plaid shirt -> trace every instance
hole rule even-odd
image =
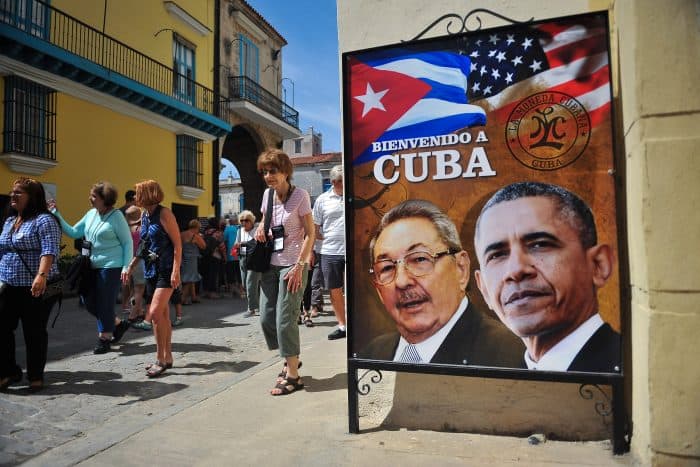
[[[48,255],[55,256],[49,274],[49,278],[58,274],[57,260],[60,251],[61,229],[57,221],[49,214],[41,214],[33,218],[24,221],[14,233],[12,229],[16,216],[9,217],[5,222],[0,239],[0,279],[12,286],[31,286],[39,268],[41,256]],[[26,267],[15,250],[18,250],[27,265]]]

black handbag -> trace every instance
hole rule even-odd
[[[69,267],[65,279],[65,289],[71,291],[75,291],[82,295],[84,295],[93,288],[91,283],[94,276],[91,273],[91,264],[90,257],[85,255],[78,255],[73,261]]]
[[[54,303],[58,302],[58,311],[52,323],[52,328],[54,327],[57,319],[61,312],[63,293],[65,285],[65,277],[61,274],[59,274],[47,280],[46,289],[40,298],[42,301],[52,307]],[[18,256],[30,275],[34,274],[27,264],[19,250],[15,249],[12,243],[12,248]]]
[[[269,239],[262,243],[254,239],[246,242],[246,269],[256,272],[265,272],[269,270],[271,258],[273,251],[273,241]],[[269,229],[271,220],[273,199],[275,195],[275,191],[268,188],[268,198],[267,209],[265,215],[264,231],[266,236]]]

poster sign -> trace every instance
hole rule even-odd
[[[349,359],[397,363],[396,368],[456,366],[500,368],[537,372],[621,374],[621,325],[613,127],[607,16],[603,13],[550,20],[347,53],[343,57],[346,180],[348,196]]]

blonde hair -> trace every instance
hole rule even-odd
[[[188,222],[188,229],[192,229],[195,228],[199,231],[201,228],[201,224],[197,219],[193,219]]]
[[[154,180],[146,180],[136,184],[135,189],[136,193],[135,198],[135,203],[139,206],[143,207],[148,205],[159,204],[164,198],[164,194],[159,184]]]
[[[238,219],[239,223],[247,219],[251,220],[254,223],[256,219],[255,216],[252,211],[248,210],[244,210],[238,215]]]

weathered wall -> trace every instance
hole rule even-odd
[[[700,158],[698,77],[700,73],[700,3],[692,0],[673,0],[661,3],[645,0],[544,2],[540,0],[483,2],[448,0],[405,0],[401,1],[337,0],[340,52],[356,50],[409,40],[446,12],[464,15],[473,9],[486,7],[515,20],[542,19],[601,10],[610,11],[613,94],[617,112],[624,115],[618,146],[624,153],[626,214],[631,294],[631,303],[623,303],[623,308],[631,309],[625,352],[632,357],[626,371],[631,393],[634,456],[641,465],[697,465],[700,455],[700,397],[695,387],[700,379],[700,368],[695,361],[695,336],[700,329],[700,259],[694,254],[700,234],[698,167]],[[498,433],[540,431],[571,439],[608,436],[609,428],[590,406],[582,408],[577,386],[567,385],[401,374],[396,379],[394,406],[386,422],[396,426],[440,428]],[[501,20],[482,13],[482,28],[503,25]],[[445,35],[444,26],[432,29],[428,36]]]

